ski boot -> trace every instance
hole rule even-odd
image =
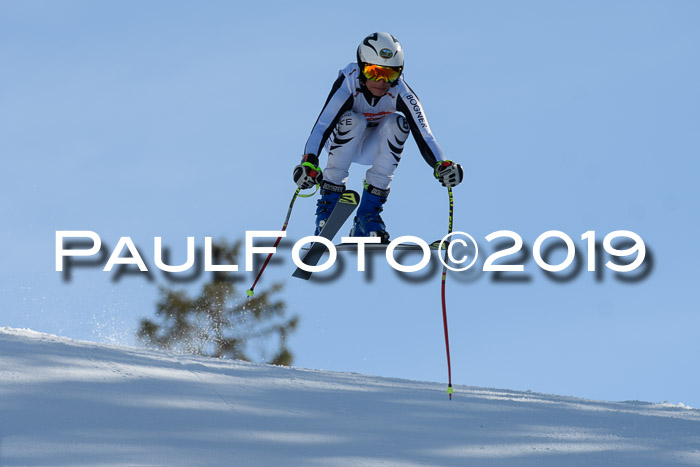
[[[372,237],[376,236],[381,238],[381,243],[389,243],[389,234],[386,230],[386,227],[380,215],[383,210],[383,205],[387,200],[389,189],[380,189],[366,183],[361,201],[354,219],[354,224],[350,231],[350,236],[365,237]]]
[[[326,222],[337,203],[341,195],[345,189],[345,185],[337,185],[323,180],[320,185],[320,197],[317,202],[315,235],[319,235]]]

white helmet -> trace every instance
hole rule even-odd
[[[361,66],[366,63],[371,64],[392,67],[403,68],[404,64],[404,57],[402,47],[398,40],[388,33],[382,32],[378,32],[367,36],[358,47],[357,52],[357,58],[358,62]]]

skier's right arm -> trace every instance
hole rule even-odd
[[[349,81],[342,70],[333,85],[322,110],[318,117],[305,146],[301,164],[297,165],[294,170],[294,180],[301,188],[304,183],[308,188],[321,181],[321,171],[318,167],[320,154],[322,149],[339,120],[341,115],[346,111],[351,109],[353,104],[353,96]],[[301,173],[302,170],[308,175],[309,170],[315,171],[308,165],[314,165],[319,177],[314,177],[315,183],[310,180]],[[300,169],[306,165],[306,169]]]
[[[350,82],[342,70],[333,85],[322,110],[319,115],[305,146],[304,153],[319,156],[322,149],[339,120],[341,115],[346,111],[351,109],[353,104],[353,93]]]

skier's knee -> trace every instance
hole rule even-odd
[[[398,134],[400,134],[399,139],[405,141],[408,137],[410,129],[407,119],[402,115],[397,113],[398,114],[394,114],[395,118],[396,126],[398,130]]]
[[[395,113],[389,117],[388,125],[388,129],[393,135],[396,139],[396,141],[402,144],[407,140],[410,130],[407,119],[403,115],[399,113]]]

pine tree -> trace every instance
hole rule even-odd
[[[264,345],[276,337],[278,348],[274,357],[263,360],[276,365],[292,365],[293,355],[287,347],[287,336],[295,330],[298,324],[298,316],[285,318],[286,303],[274,298],[283,287],[278,283],[256,293],[254,297],[244,298],[245,294],[237,293],[235,282],[229,273],[214,271],[212,280],[204,285],[199,296],[193,298],[183,291],[172,290],[164,287],[160,288],[161,298],[157,305],[156,320],[141,319],[138,337],[144,343],[173,351],[220,358],[228,358],[249,361],[253,360],[250,347],[254,341]],[[238,264],[237,260],[241,242],[231,245],[224,241],[213,243],[212,254],[215,264]]]

